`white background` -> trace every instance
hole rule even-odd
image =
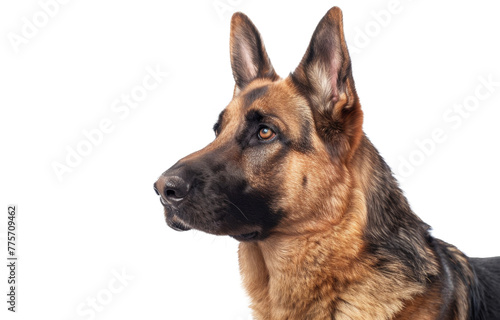
[[[391,1],[252,1],[248,0],[194,1],[71,1],[59,7],[58,11],[44,23],[38,1],[3,1],[0,5],[0,158],[0,257],[0,317],[10,319],[90,319],[87,302],[96,299],[103,309],[95,313],[95,319],[249,319],[248,300],[240,285],[236,241],[226,237],[219,238],[192,231],[180,234],[166,227],[159,201],[151,186],[158,176],[178,159],[206,145],[214,137],[211,128],[217,116],[231,98],[233,86],[228,49],[230,11],[244,11],[259,28],[278,74],[286,76],[298,63],[319,20],[333,4],[343,8],[346,37],[350,47],[357,89],[365,112],[364,130],[395,172],[412,154],[418,160],[414,172],[401,183],[415,212],[434,228],[434,234],[473,256],[500,255],[499,214],[499,186],[500,88],[498,84],[456,128],[442,118],[454,105],[472,101],[481,78],[500,82],[499,1],[421,1],[400,0],[396,10],[379,23],[374,14],[392,8]],[[7,204],[18,203],[19,247],[18,313],[7,313],[6,225]],[[59,181],[52,167],[53,162],[65,163],[68,147],[74,149],[85,140],[82,130],[94,130],[104,118],[112,120],[114,130]],[[112,102],[138,88],[149,69],[158,67],[169,75],[125,118],[111,109]],[[45,25],[16,49],[9,40],[15,34],[21,37],[24,24],[36,15]],[[442,128],[447,138],[421,159],[415,140],[429,139],[436,128]],[[124,272],[132,279],[116,283],[114,272]],[[118,291],[110,295],[109,284]]]

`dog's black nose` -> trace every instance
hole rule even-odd
[[[179,204],[187,195],[190,189],[190,184],[183,179],[182,177],[178,176],[170,176],[162,175],[155,184],[154,187],[156,192],[161,195],[162,201],[165,201],[169,204],[175,206]]]
[[[163,192],[166,198],[169,199],[178,200],[184,198],[188,194],[190,187],[188,183],[185,180],[178,176],[169,176],[171,177],[166,177],[164,190]]]

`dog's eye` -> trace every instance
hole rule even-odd
[[[271,129],[267,127],[264,127],[260,129],[258,133],[258,138],[261,140],[266,140],[268,141],[272,139],[276,136],[275,132]]]

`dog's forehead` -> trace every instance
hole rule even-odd
[[[262,114],[267,115],[271,115],[280,119],[291,131],[300,132],[303,121],[312,122],[312,114],[305,98],[301,96],[292,84],[289,78],[276,81],[264,79],[259,79],[255,80],[251,83],[231,101],[225,111],[231,118],[235,118],[243,120],[245,116],[253,111],[257,111]]]

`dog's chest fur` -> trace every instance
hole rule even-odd
[[[424,288],[406,283],[405,279],[388,279],[388,275],[375,272],[365,265],[360,266],[348,265],[341,266],[335,263],[333,257],[327,257],[322,261],[318,261],[317,257],[308,256],[284,258],[280,261],[273,261],[274,266],[269,268],[269,262],[265,260],[263,250],[256,244],[242,243],[240,247],[240,263],[244,283],[252,299],[252,305],[257,319],[373,319],[393,319],[395,315],[401,311],[406,300],[423,292]],[[332,271],[337,268],[341,276],[332,276],[331,272],[325,272],[326,268]],[[395,285],[386,286],[389,281]],[[304,251],[309,250],[305,243]]]
[[[240,269],[244,285],[251,298],[255,318],[261,320],[302,319],[331,319],[342,320],[347,319],[442,320],[468,320],[466,305],[459,302],[468,300],[464,297],[443,293],[443,289],[446,285],[441,279],[420,283],[410,280],[402,270],[401,264],[397,262],[385,264],[383,271],[378,268],[379,264],[368,255],[364,255],[363,243],[352,238],[353,234],[345,234],[347,240],[331,244],[329,252],[324,242],[329,242],[329,235],[334,235],[336,231],[312,235],[308,238],[286,239],[286,245],[279,241],[274,242],[272,247],[264,246],[260,243],[241,243],[239,249]],[[453,247],[439,241],[448,255],[457,265],[465,256]],[[464,282],[456,281],[450,289],[458,293],[465,292]],[[445,272],[442,267],[435,266],[428,274],[430,279],[436,273]],[[353,259],[352,254],[358,257]]]
[[[410,282],[401,272],[399,264],[386,264],[384,273],[376,269],[375,262],[369,255],[364,255],[364,245],[361,235],[356,227],[360,222],[353,219],[345,219],[347,225],[343,224],[322,233],[312,234],[307,237],[286,237],[265,243],[241,243],[239,249],[240,268],[244,285],[252,300],[252,307],[256,319],[280,320],[287,319],[406,319],[405,308],[412,308],[412,315],[419,315],[419,319],[434,319],[439,312],[439,305],[426,306],[425,310],[418,307],[426,304],[429,299],[439,299],[439,291],[432,293],[424,285]],[[424,291],[429,296],[423,297]]]

